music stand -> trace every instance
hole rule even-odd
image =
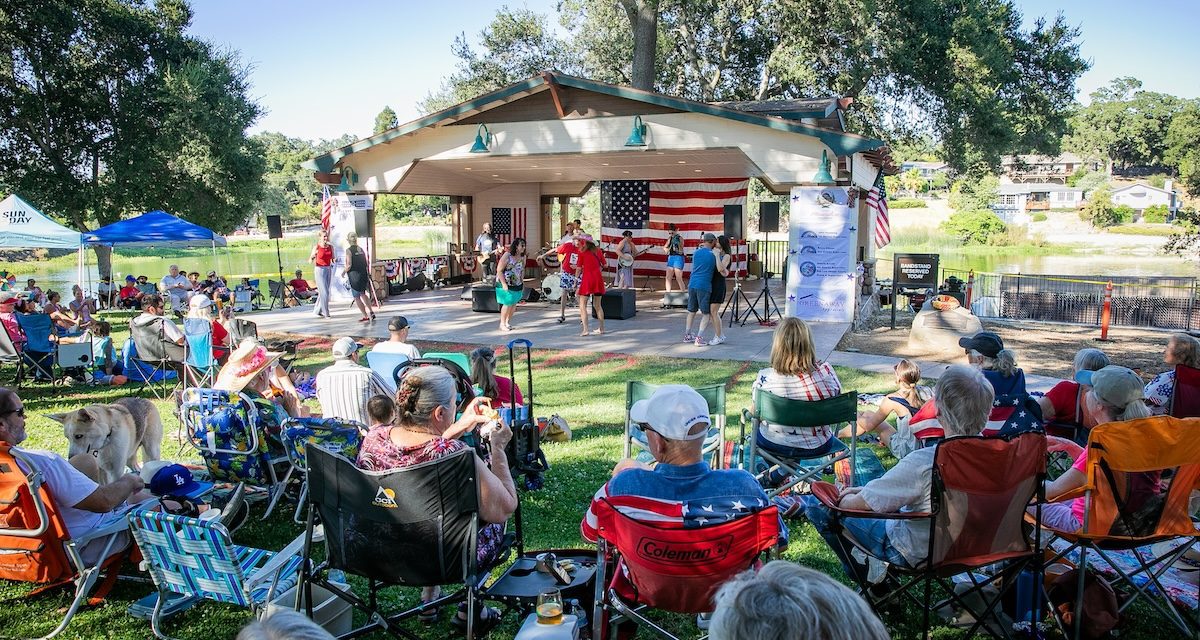
[[[754,306],[745,294],[741,284],[740,270],[737,268],[738,260],[734,260],[735,283],[734,290],[717,316],[722,318],[726,310],[732,309],[729,325],[730,329],[742,314],[741,308],[743,304],[761,323],[762,318],[754,311]],[[743,239],[740,243],[734,238],[735,257],[740,258],[742,248],[746,248],[748,253],[748,246]]]

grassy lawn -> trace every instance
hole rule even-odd
[[[594,491],[605,481],[620,456],[626,380],[699,385],[727,381],[729,390],[729,437],[736,437],[738,412],[748,403],[751,379],[759,365],[734,361],[686,360],[566,351],[534,350],[536,415],[560,414],[569,421],[575,436],[570,443],[545,445],[551,467],[543,491],[522,494],[526,549],[585,547],[579,532],[579,521]],[[66,446],[59,426],[43,416],[96,402],[108,402],[128,394],[131,389],[90,387],[52,388],[40,384],[22,390],[21,395],[30,413],[28,447],[65,452]],[[25,598],[30,586],[0,581],[0,637],[37,637],[54,627],[69,599],[65,589],[35,598]],[[71,638],[149,638],[149,624],[126,615],[128,604],[153,590],[148,584],[121,583],[103,606],[82,610],[62,637]],[[180,638],[213,640],[233,637],[248,618],[244,609],[204,602],[166,622],[165,632]],[[796,521],[790,525],[791,544],[783,557],[845,579],[839,565],[809,524]],[[269,521],[253,520],[235,535],[237,543],[278,550],[302,530],[291,521],[291,505],[283,504]],[[838,369],[844,388],[868,392],[891,391],[891,378],[852,370]],[[328,340],[312,340],[302,345],[298,367],[314,372],[328,363]],[[889,614],[885,620],[897,638],[917,636],[912,624],[919,624],[919,611],[910,610]],[[157,402],[165,422],[164,457],[174,457],[180,446],[176,438],[177,423],[167,402]],[[1122,635],[1132,638],[1163,638],[1152,617],[1138,610],[1136,624]],[[689,638],[698,634],[691,618],[666,614],[659,617],[668,628]],[[454,637],[445,612],[439,625],[425,629],[414,622],[410,629],[424,638]],[[392,589],[385,602],[399,606],[415,602],[416,589]],[[424,351],[466,351],[468,346],[440,343],[418,343]],[[511,619],[492,636],[506,639],[514,635],[519,622]],[[962,632],[946,627],[934,632],[937,638],[962,637]],[[190,448],[178,458],[198,461]],[[525,387],[523,371],[517,377]]]

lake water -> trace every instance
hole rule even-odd
[[[1069,255],[1028,256],[991,256],[965,255],[948,252],[939,252],[941,268],[980,272],[1091,276],[1175,276],[1200,277],[1200,265],[1195,261],[1172,256],[1106,255],[1103,249],[1092,249]],[[890,262],[882,267],[890,271]],[[881,272],[881,277],[890,277],[886,275]]]

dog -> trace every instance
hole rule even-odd
[[[87,453],[96,456],[101,477],[96,480],[102,484],[114,482],[124,474],[127,467],[138,472],[137,449],[142,448],[144,462],[160,459],[163,428],[159,412],[152,402],[143,398],[122,398],[111,404],[94,404],[66,413],[53,414],[48,417],[62,424],[69,444],[69,456]]]

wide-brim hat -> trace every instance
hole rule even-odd
[[[275,362],[284,354],[267,350],[265,346],[252,339],[248,339],[243,341],[235,351],[231,353],[226,363],[220,370],[213,386],[216,389],[235,392],[240,391],[257,375]]]

